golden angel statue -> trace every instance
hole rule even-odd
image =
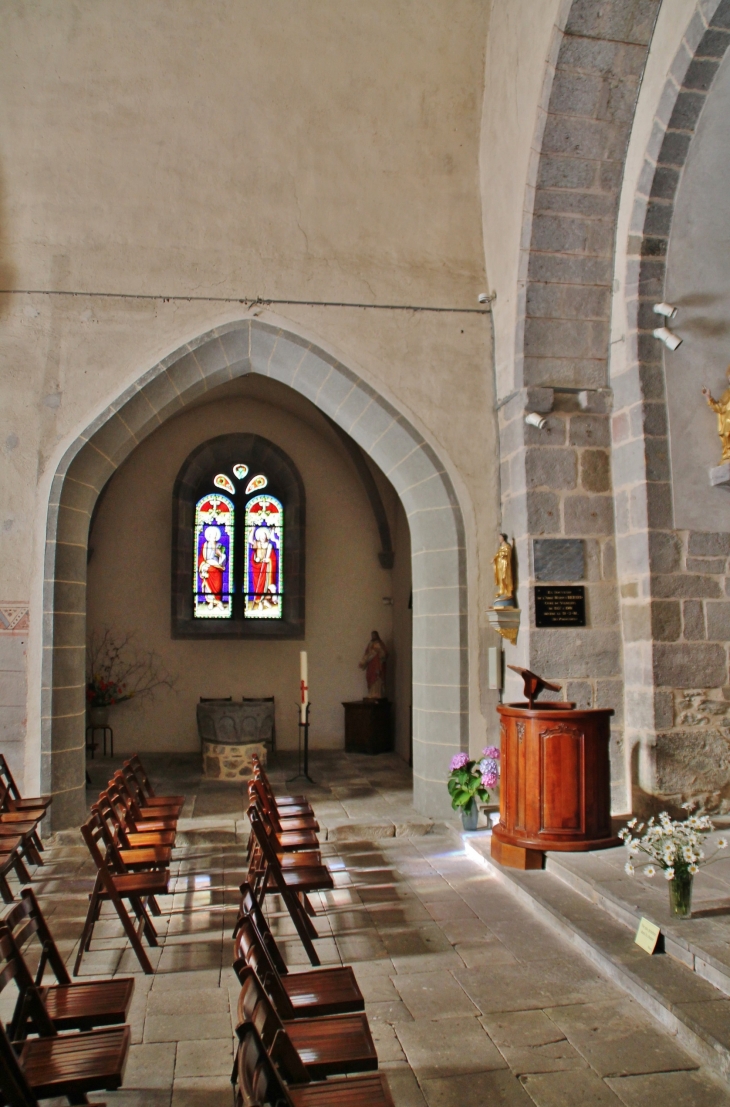
[[[715,400],[707,388],[702,388],[702,393],[705,397],[709,406],[717,415],[718,433],[722,443],[722,453],[721,464],[730,462],[730,386],[722,394],[719,400]],[[730,366],[726,375],[730,383]]]
[[[507,534],[500,534],[501,542],[493,561],[495,585],[497,590],[494,603],[494,607],[510,607],[514,605],[513,545],[509,543]]]

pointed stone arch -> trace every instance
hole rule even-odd
[[[77,825],[85,815],[84,778],[86,571],[89,524],[97,498],[118,467],[140,442],[193,399],[247,372],[272,377],[303,394],[357,442],[390,479],[407,513],[411,535],[413,594],[413,742],[414,804],[423,814],[439,814],[446,810],[444,781],[450,755],[468,747],[467,571],[463,516],[452,481],[434,450],[407,418],[357,374],[323,350],[295,334],[258,320],[247,319],[213,329],[160,361],[93,421],[67,450],[55,473],[49,501],[45,557],[42,686],[41,775],[43,790],[53,793],[53,829]]]

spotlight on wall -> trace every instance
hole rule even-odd
[[[536,412],[530,412],[525,415],[525,423],[529,425],[534,426],[540,430],[544,429],[547,424],[545,417]]]
[[[683,340],[665,327],[661,327],[654,329],[653,336],[663,342],[670,351],[675,351],[681,345]]]
[[[663,316],[667,319],[672,319],[677,313],[677,309],[676,307],[665,302],[654,304],[653,309],[654,313]]]
[[[478,294],[478,302],[481,304],[488,304],[496,300],[496,292],[491,294],[483,293]]]

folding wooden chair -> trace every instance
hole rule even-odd
[[[175,843],[176,835],[175,831],[148,831],[140,832],[127,829],[127,822],[126,809],[121,801],[111,798],[116,796],[116,788],[110,788],[100,794],[95,806],[108,825],[115,828],[120,842],[124,848],[137,848],[149,846],[168,846],[172,848]]]
[[[21,901],[0,921],[0,934],[7,932],[22,967],[27,974],[26,982],[34,986],[56,1030],[87,1030],[102,1026],[124,1023],[130,1007],[135,983],[133,977],[118,977],[108,981],[72,982],[60,953],[32,890],[23,890]],[[34,979],[23,955],[33,937],[42,945]],[[27,1037],[27,1031],[18,1024],[23,1013],[17,1009],[10,1028],[10,1035],[14,1040]],[[47,967],[54,975],[56,984],[44,984],[43,980]]]
[[[125,846],[115,821],[110,817],[108,804],[103,807],[98,803],[94,803],[91,808],[92,812],[96,812],[102,821],[105,841],[110,851],[113,849],[114,864],[110,865],[114,871],[140,871],[159,868],[168,868],[171,861],[172,849],[168,845]],[[117,861],[122,863],[117,870]]]
[[[129,762],[125,762],[120,771],[130,793],[134,798],[140,811],[145,812],[152,817],[164,817],[179,818],[184,802],[179,800],[167,800],[154,798],[150,800],[145,794]]]
[[[123,821],[128,833],[146,833],[166,831],[171,834],[174,843],[176,820],[172,822],[165,819],[135,817],[133,807],[128,792],[120,787],[117,781],[110,781],[106,790],[107,794],[119,817]]]
[[[114,775],[113,781],[116,785],[121,796],[126,798],[129,805],[129,810],[136,823],[142,821],[148,823],[152,821],[163,824],[157,828],[176,830],[178,816],[170,809],[163,809],[148,811],[141,809],[123,773],[119,769]]]
[[[306,796],[302,795],[275,795],[259,758],[256,754],[252,754],[251,760],[254,771],[254,775],[260,774],[265,781],[272,797],[279,807],[292,805],[309,806]]]
[[[325,968],[290,974],[281,977],[270,959],[250,917],[245,917],[239,928],[236,940],[236,951],[238,955],[233,967],[239,977],[244,966],[252,968],[280,1018],[284,1021],[305,1018],[312,1018],[360,1012],[365,1010],[364,1000],[351,968]]]
[[[238,1023],[252,1022],[258,1030],[265,1048],[271,1049],[277,1032],[283,1031],[291,1046],[284,1075],[288,1082],[300,1083],[308,1079],[323,1079],[332,1075],[342,1075],[376,1070],[378,1066],[377,1056],[366,1015],[360,1013],[282,1022],[252,968],[244,967],[240,970],[241,988],[238,1004]]]
[[[35,1026],[41,1036],[20,1041],[13,1047],[4,1027],[0,1024],[0,1083],[4,1095],[13,1103],[35,1107],[39,1099],[67,1096],[71,1103],[86,1103],[86,1092],[102,1089],[112,1091],[121,1087],[132,1035],[127,1025],[59,1036],[32,982],[25,987],[18,957],[7,929],[0,936],[0,992],[14,980],[25,1008],[32,1011]],[[26,1020],[20,1019],[20,1027],[25,1028]]]
[[[27,809],[43,809],[46,813],[52,802],[52,796],[46,795],[35,797],[22,797],[4,755],[0,754],[0,776],[4,781],[7,787],[7,794],[5,802],[8,810],[20,811]]]
[[[80,942],[73,975],[78,975],[83,953],[89,950],[95,923],[99,916],[102,904],[106,900],[112,902],[126,934],[145,973],[152,975],[154,971],[139,936],[144,932],[150,946],[158,946],[156,931],[146,909],[146,903],[156,895],[168,893],[169,870],[134,873],[113,873],[100,849],[100,842],[106,845],[103,824],[98,812],[94,812],[80,828],[97,870],[97,874]],[[124,905],[124,899],[128,899],[139,924],[135,927]]]
[[[8,788],[4,781],[0,780],[0,833],[5,836],[20,835],[23,839],[23,851],[33,863],[39,865],[43,864],[40,853],[44,850],[38,829],[38,825],[44,816],[45,812],[43,808],[33,809],[26,809],[21,811],[7,810],[5,806],[8,795]]]
[[[318,935],[306,912],[314,914],[306,893],[321,890],[331,890],[334,886],[331,874],[324,866],[291,870],[282,869],[269,839],[260,814],[255,806],[248,808],[248,816],[261,853],[261,866],[254,874],[254,894],[261,903],[265,894],[280,893],[312,964],[319,965],[320,961],[312,942]]]
[[[17,837],[0,837],[0,893],[5,903],[14,903],[14,896],[7,880],[10,871],[14,871],[18,880],[22,884],[30,883],[31,879],[23,861],[21,853],[22,847],[22,838]]]
[[[257,791],[252,782],[248,785],[249,803],[258,810],[274,837],[277,852],[291,852],[315,850],[320,845],[316,833],[313,829],[278,831],[274,828],[267,811],[261,802]],[[252,844],[249,838],[249,854]]]
[[[286,1086],[273,1059],[280,1056],[281,1036],[275,1038],[270,1057],[255,1026],[248,1021],[237,1026],[238,1045],[232,1078],[234,1086],[235,1107],[258,1107],[263,1104],[281,1107],[394,1107],[386,1077],[379,1073]]]
[[[315,832],[320,829],[317,819],[311,814],[296,815],[287,813],[293,808],[284,808],[280,813],[275,803],[271,801],[261,780],[254,777],[249,783],[249,797],[254,791],[262,808],[268,815],[275,829],[279,833],[286,831],[299,831],[310,830]]]
[[[163,806],[169,803],[177,803],[184,804],[185,796],[177,795],[157,796],[141,761],[139,755],[135,754],[125,763],[130,766],[140,785],[145,795],[150,803],[160,802]]]
[[[309,802],[302,797],[300,803],[294,802],[295,797],[276,798],[267,775],[261,766],[259,761],[253,767],[253,780],[261,785],[264,790],[269,801],[282,816],[290,817],[310,815],[314,815],[314,811]]]

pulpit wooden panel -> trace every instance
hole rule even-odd
[[[550,850],[585,851],[617,845],[619,840],[611,835],[610,805],[609,720],[613,713],[611,709],[575,710],[573,704],[541,702],[532,709],[518,704],[499,705],[502,735],[502,770],[500,800],[500,821],[493,830],[492,853],[499,861],[519,867],[536,867],[542,852]]]

